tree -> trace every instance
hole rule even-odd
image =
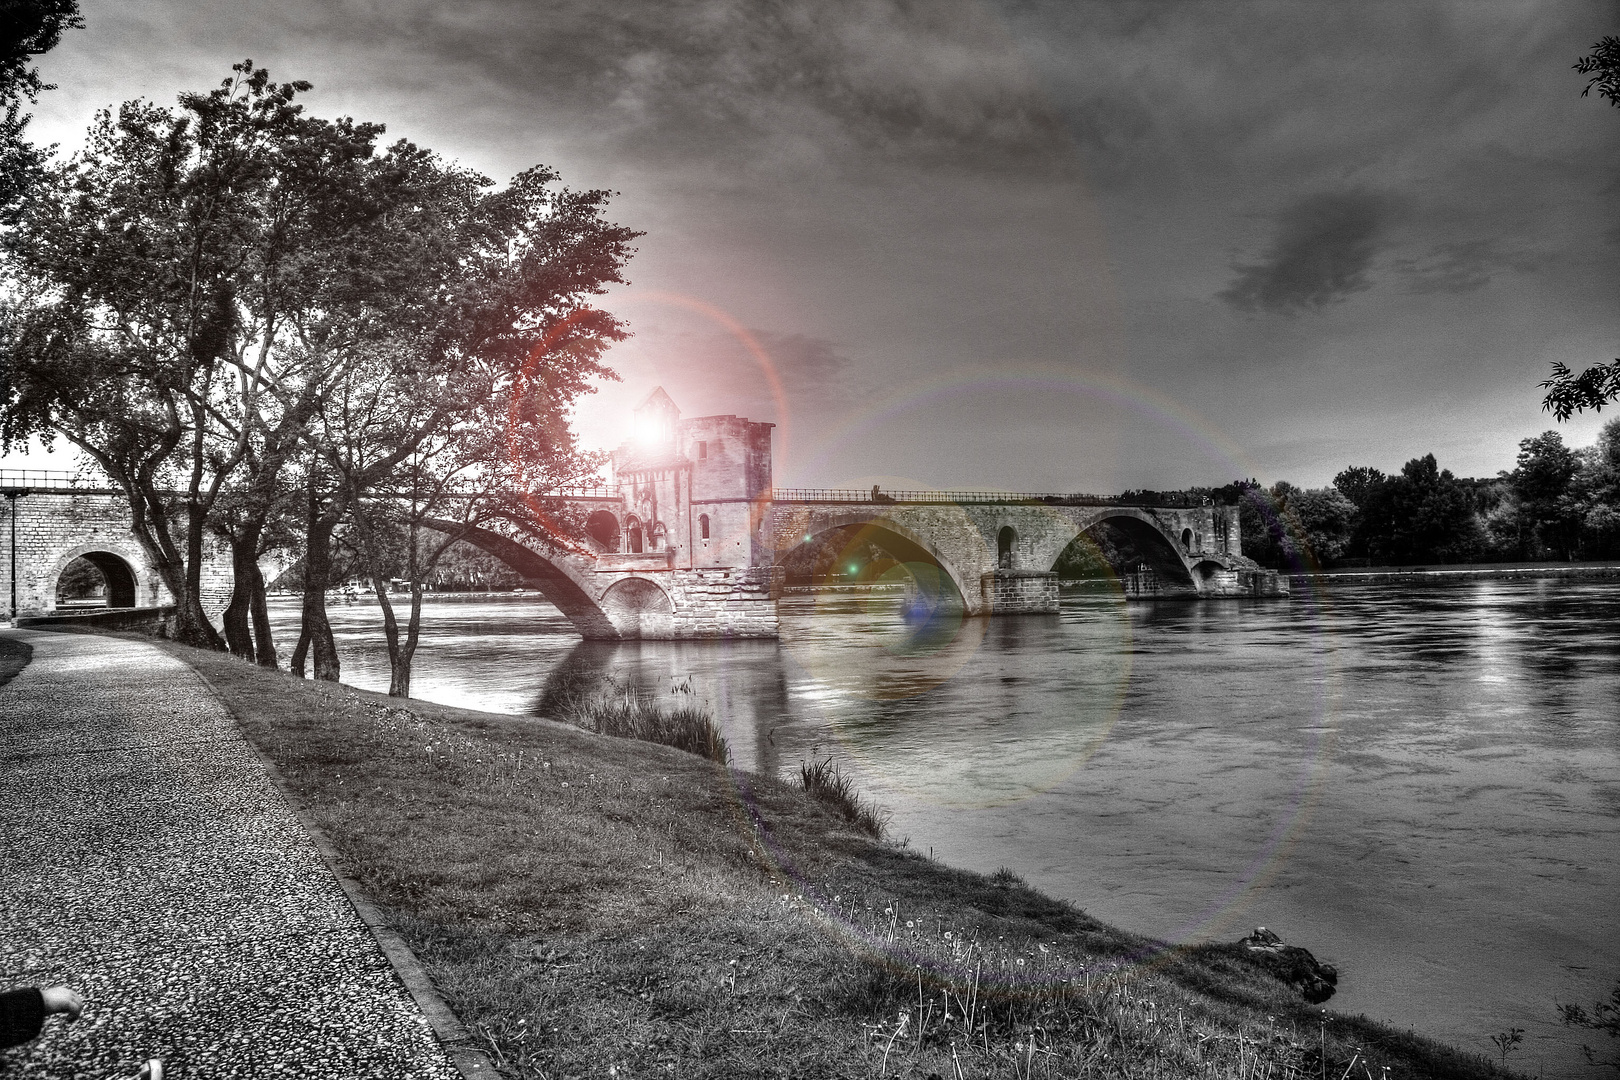
[[[220,409],[228,356],[239,345],[243,327],[238,303],[263,190],[273,179],[264,156],[296,114],[289,101],[303,85],[270,86],[267,80],[238,64],[237,76],[214,94],[183,96],[179,112],[136,101],[97,116],[83,152],[51,170],[5,242],[17,302],[7,314],[15,370],[4,438],[60,434],[92,458],[129,498],[135,535],[177,602],[177,637],[190,644],[220,648],[221,642],[201,610],[200,579],[206,521],[221,488],[244,454],[242,439],[222,430]]]
[[[83,27],[77,0],[0,0],[0,106],[5,112],[0,121],[0,213],[11,209],[32,181],[39,176],[43,164],[40,152],[23,138],[30,118],[22,111],[23,101],[36,102],[40,93],[55,87],[42,81],[36,68],[30,66],[31,59],[56,47],[64,30]]]
[[[238,578],[226,627],[233,651],[274,663],[256,558],[281,471],[301,440],[303,426],[340,371],[327,364],[329,309],[394,285],[368,263],[376,245],[368,240],[387,210],[388,172],[370,160],[378,127],[312,119],[295,100],[308,83],[276,83],[246,60],[215,91],[183,94],[177,111],[135,101],[98,115],[84,151],[50,171],[5,241],[15,298],[5,321],[17,370],[2,438],[62,435],[96,461],[129,498],[135,535],[178,604],[177,636],[192,644],[217,648],[224,644],[200,608],[200,572],[209,531],[229,541]],[[257,643],[245,630],[251,612]]]
[[[1597,443],[1583,452],[1582,464],[1573,486],[1577,486],[1582,516],[1581,526],[1583,549],[1588,557],[1613,557],[1620,552],[1620,417],[1606,423],[1599,433]]]
[[[1402,565],[1423,562],[1453,563],[1476,558],[1485,549],[1485,537],[1472,490],[1447,470],[1441,470],[1433,454],[1407,461],[1399,475],[1383,478],[1365,489],[1357,541],[1375,562]]]
[[[1564,444],[1562,437],[1557,431],[1548,431],[1539,436],[1522,440],[1515,470],[1510,479],[1526,522],[1541,542],[1564,558],[1572,558],[1582,514],[1580,508],[1571,497],[1571,485],[1582,464],[1576,453]]]
[[[1596,88],[1600,96],[1608,99],[1612,104],[1620,108],[1620,37],[1610,35],[1604,37],[1595,43],[1590,54],[1579,59],[1573,67],[1577,72],[1591,76],[1582,92],[1583,97],[1589,96],[1591,90]]]
[[[1577,374],[1561,362],[1553,362],[1553,376],[1539,385],[1546,393],[1543,404],[1544,410],[1552,412],[1557,420],[1565,421],[1574,413],[1590,409],[1597,411],[1620,396],[1620,357],[1611,363],[1595,365]],[[1620,108],[1620,37],[1606,36],[1593,45],[1590,55],[1580,57],[1573,69],[1590,77],[1581,95],[1586,98],[1595,87],[1601,96]]]
[[[391,225],[401,242],[386,249],[394,284],[385,301],[372,298],[347,313],[370,333],[354,335],[342,358],[346,380],[312,418],[304,631],[292,662],[298,671],[306,648],[315,650],[317,678],[337,678],[336,658],[325,623],[323,565],[329,564],[332,531],[345,517],[353,524],[353,546],[380,600],[392,671],[390,693],[408,697],[413,653],[420,625],[422,588],[442,554],[471,529],[502,521],[513,528],[531,527],[538,512],[574,532],[584,523],[565,521],[552,492],[594,476],[599,462],[578,451],[568,424],[569,410],[595,379],[613,377],[599,360],[606,347],[627,335],[618,320],[587,302],[621,277],[637,233],[603,219],[608,193],[555,188],[556,174],[545,168],[527,170],[498,192],[489,181],[403,142],[388,152],[409,195]],[[390,578],[402,572],[411,591],[411,608],[403,635],[389,595]],[[424,527],[441,531],[442,541],[425,547],[420,542]]]
[[[1375,491],[1388,478],[1379,470],[1369,466],[1350,466],[1338,473],[1333,480],[1333,487],[1345,496],[1359,511],[1364,509]]]
[[[1354,530],[1357,510],[1356,505],[1337,488],[1292,491],[1288,501],[1291,529],[1288,539],[1288,556],[1293,561],[1303,563],[1308,556],[1320,564],[1332,563],[1346,553]]]

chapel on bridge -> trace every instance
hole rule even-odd
[[[611,453],[613,480],[621,489],[624,510],[622,522],[605,510],[592,515],[587,530],[604,547],[648,568],[689,569],[770,565],[774,557],[755,526],[772,485],[772,423],[757,422],[727,414],[681,420],[680,410],[662,387],[656,387],[634,411],[635,436]]]

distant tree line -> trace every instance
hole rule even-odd
[[[1386,565],[1441,564],[1486,561],[1599,559],[1620,557],[1620,421],[1606,423],[1593,447],[1570,448],[1556,430],[1521,441],[1515,469],[1491,478],[1459,478],[1441,467],[1433,453],[1410,460],[1393,476],[1368,466],[1351,466],[1336,475],[1330,488],[1305,490],[1284,481],[1265,489],[1251,479],[1211,491],[1213,497],[1240,505],[1243,552],[1269,568],[1296,568],[1352,562]]]
[[[275,550],[300,563],[304,606],[290,667],[335,681],[341,669],[325,608],[326,591],[352,573],[370,582],[380,602],[392,670],[391,693],[408,696],[424,587],[457,574],[454,544],[480,526],[522,531],[543,511],[555,526],[576,527],[555,495],[559,487],[596,480],[600,456],[580,451],[569,423],[572,406],[597,378],[614,378],[600,357],[625,329],[591,300],[621,278],[636,233],[604,218],[608,192],[569,190],[544,166],[524,171],[502,186],[406,141],[380,146],[381,125],[307,115],[304,82],[277,83],[248,60],[212,91],[182,94],[176,109],[136,100],[98,114],[82,151],[60,161],[11,139],[28,160],[0,229],[0,447],[65,438],[127,496],[134,535],[176,602],[176,637],[276,666],[259,560]],[[202,611],[201,566],[213,547],[229,552],[236,584],[219,633]],[[411,592],[402,626],[389,595],[398,580]],[[71,5],[61,5],[45,39],[72,21]]]
[[[473,592],[508,591],[522,586],[524,579],[501,560],[466,541],[455,541],[439,554],[430,571],[423,576],[422,587],[445,592]],[[334,556],[329,581],[369,580],[368,566],[358,552],[342,548]],[[395,591],[410,589],[408,560],[397,557],[400,552],[397,544],[393,549],[397,556],[382,567]],[[272,584],[273,588],[301,592],[305,589],[304,567],[301,561],[294,564]],[[419,565],[426,564],[432,549],[442,542],[442,534],[424,530],[418,538]]]

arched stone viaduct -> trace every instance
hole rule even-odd
[[[967,614],[986,615],[1057,611],[1057,561],[1080,534],[1103,527],[1123,536],[1140,555],[1133,565],[1113,567],[1130,596],[1197,598],[1286,592],[1286,583],[1241,555],[1236,507],[1199,506],[1178,508],[1064,501],[1061,497],[997,500],[986,494],[953,502],[948,495],[927,494],[924,502],[884,496],[881,501],[817,500],[813,497],[774,500],[765,516],[780,552],[838,529],[861,529],[903,562],[920,555],[942,568],[955,586]]]
[[[18,616],[51,614],[57,610],[57,585],[68,565],[81,556],[99,569],[107,585],[107,606],[113,608],[152,607],[173,604],[173,598],[132,533],[127,499],[115,489],[75,485],[62,478],[15,478],[0,475],[0,496],[5,498],[5,520],[0,520],[0,580],[4,581],[0,604],[9,614],[11,601],[12,536],[15,529],[16,600]],[[229,559],[210,552],[203,570],[203,607],[210,616],[218,617],[228,603],[233,585]]]
[[[931,578],[950,580],[967,614],[988,616],[1057,611],[1057,561],[1081,534],[1104,529],[1121,542],[1108,549],[1134,552],[1129,564],[1112,568],[1128,596],[1197,598],[1286,594],[1286,581],[1242,556],[1236,507],[1135,505],[1076,496],[998,496],[993,493],[778,491],[771,484],[771,426],[728,415],[681,420],[674,404],[660,388],[636,412],[639,440],[613,453],[615,482],[610,488],[571,496],[586,528],[582,537],[562,536],[539,519],[472,531],[466,539],[506,562],[561,610],[587,639],[776,637],[786,562],[799,546],[838,530],[853,530],[901,564],[932,564]],[[151,606],[172,602],[131,535],[124,499],[115,491],[60,484],[12,501],[15,520],[0,523],[0,574],[10,562],[9,527],[15,524],[19,615],[53,612],[58,581],[70,561],[82,555],[96,564],[109,584],[109,606]],[[217,615],[230,599],[230,559],[215,556],[205,569],[205,610]],[[0,476],[0,494],[18,490],[16,479]]]
[[[1131,534],[1148,557],[1141,566],[1116,568],[1129,596],[1192,597],[1266,594],[1277,591],[1276,575],[1260,570],[1235,550],[1236,524],[1231,508],[1178,508],[990,502],[801,501],[790,498],[762,500],[752,507],[759,551],[769,554],[763,565],[682,566],[679,549],[622,553],[594,538],[559,540],[532,529],[473,529],[468,541],[504,561],[561,610],[587,639],[775,637],[784,561],[794,547],[837,530],[859,529],[903,562],[933,562],[954,585],[966,612],[975,616],[1057,611],[1058,585],[1054,564],[1070,543],[1087,530],[1104,525]],[[156,606],[173,602],[129,531],[127,506],[120,494],[93,490],[37,490],[16,502],[18,614],[52,614],[57,583],[69,563],[82,555],[97,565],[108,582],[108,607]],[[205,609],[216,616],[230,599],[229,561],[213,557],[205,568]],[[581,510],[625,520],[623,498],[585,500]],[[0,573],[9,568],[10,521],[0,523]]]

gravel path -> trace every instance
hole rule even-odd
[[[89,636],[4,630],[34,645],[33,662],[0,690],[0,985],[66,983],[84,994],[87,1010],[76,1024],[52,1018],[38,1041],[0,1054],[0,1074],[30,1077],[130,1078],[149,1057],[161,1057],[173,1080],[282,1077],[459,1079],[424,1019],[301,827],[213,694],[189,667],[148,644]]]

